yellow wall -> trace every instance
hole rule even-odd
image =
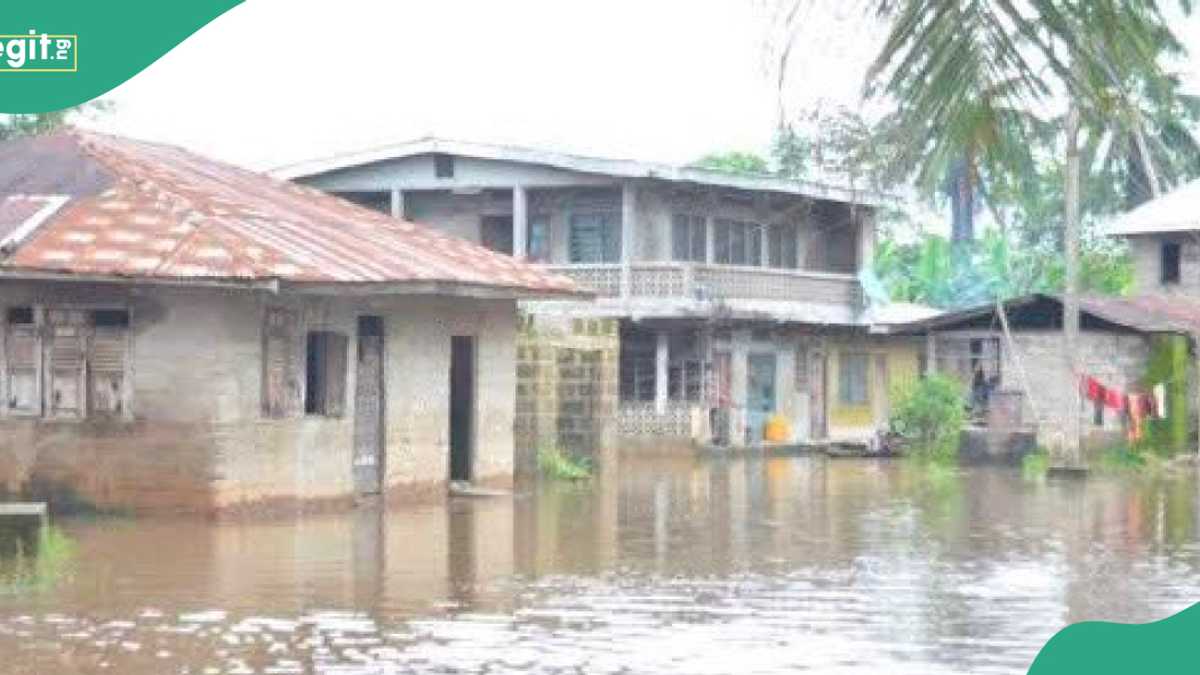
[[[923,345],[920,341],[909,338],[857,337],[829,339],[828,352],[829,357],[826,390],[829,403],[829,435],[832,440],[862,439],[873,435],[881,426],[886,424],[892,392],[899,386],[919,377],[919,358]],[[840,378],[842,355],[848,353],[864,353],[869,354],[868,379],[868,402],[864,405],[845,405],[840,402]],[[876,361],[879,354],[887,358],[887,378],[880,377]]]

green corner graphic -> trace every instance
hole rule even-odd
[[[58,110],[82,104],[103,95],[134,76],[215,18],[239,4],[242,0],[41,0],[37,2],[15,3],[0,14],[0,113],[28,113]],[[43,44],[55,49],[43,35],[61,40],[61,59],[49,54]],[[35,49],[39,58],[30,58]]]
[[[1031,666],[1028,675],[1063,675],[1083,673],[1090,675],[1153,673],[1157,675],[1191,674],[1200,672],[1200,651],[1194,643],[1200,633],[1200,603],[1166,619],[1148,624],[1122,624],[1103,622],[1088,622],[1071,625],[1056,634],[1044,647]]]

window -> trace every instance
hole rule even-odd
[[[768,250],[769,254],[768,265],[775,268],[794,269],[799,268],[798,251],[798,234],[797,227],[793,224],[776,224],[769,227]]]
[[[631,327],[622,330],[620,350],[620,397],[623,402],[651,402],[655,400],[656,360],[656,338],[653,332]]]
[[[348,341],[345,335],[328,331],[314,331],[307,334],[306,347],[306,383],[304,409],[306,414],[333,417],[339,417],[344,414],[347,373],[347,359]]]
[[[702,216],[695,216],[684,214],[674,214],[672,222],[672,259],[681,262],[706,262],[707,236],[706,219]]]
[[[544,214],[534,214],[529,219],[527,241],[527,256],[530,261],[545,263],[550,261],[550,231],[548,219]]]
[[[6,376],[7,407],[10,413],[25,415],[39,415],[41,410],[39,353],[40,349],[39,333],[36,324],[34,311],[32,307],[8,309],[7,318],[5,350],[7,371]]]
[[[1163,242],[1161,248],[1161,281],[1162,285],[1172,285],[1179,284],[1181,280],[1181,245],[1177,242]]]
[[[92,313],[92,340],[88,363],[88,386],[87,399],[90,404],[90,412],[95,415],[119,415],[123,413],[125,404],[124,399],[128,342],[128,331],[130,323],[129,312],[122,310],[100,310]]]
[[[332,193],[338,197],[364,207],[389,215],[392,213],[391,199],[391,195],[390,191],[337,191]]]
[[[839,365],[839,402],[845,406],[863,406],[869,404],[868,381],[868,371],[870,360],[868,354],[862,353],[842,353]]]
[[[455,156],[439,153],[433,155],[435,168],[435,178],[453,178],[455,175]]]
[[[703,396],[704,382],[704,368],[699,349],[699,341],[693,333],[671,334],[668,344],[668,398],[673,401],[700,402]]]
[[[621,252],[620,229],[620,218],[616,213],[610,212],[592,212],[571,214],[569,229],[569,258],[571,263],[614,263],[619,261]]]
[[[93,310],[34,307],[10,308],[6,314],[5,337],[7,410],[9,414],[64,420],[123,415],[128,409],[128,379],[130,316],[126,309]]]
[[[714,262],[721,264],[756,266],[762,266],[762,230],[757,224],[730,220],[717,220],[714,229]]]

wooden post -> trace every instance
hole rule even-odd
[[[927,377],[938,374],[936,337],[936,333],[932,331],[926,333],[926,347]]]
[[[528,225],[527,196],[525,188],[520,185],[515,185],[512,190],[512,222],[513,232],[512,236],[513,246],[513,256],[519,259],[526,259],[528,252],[527,247]]]

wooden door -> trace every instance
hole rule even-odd
[[[357,344],[357,359],[355,393],[355,418],[353,471],[356,491],[361,494],[374,494],[381,492],[385,439],[384,419],[385,401],[384,374],[384,335],[382,318],[373,316],[359,317]]]
[[[451,348],[449,437],[450,441],[450,480],[466,482],[473,479],[472,470],[475,434],[475,377],[476,371],[475,338],[470,336],[453,336]]]
[[[811,421],[811,438],[816,439],[826,439],[828,434],[827,421],[826,384],[827,356],[820,352],[814,351],[812,355],[811,368],[809,375],[811,401],[810,405]]]

